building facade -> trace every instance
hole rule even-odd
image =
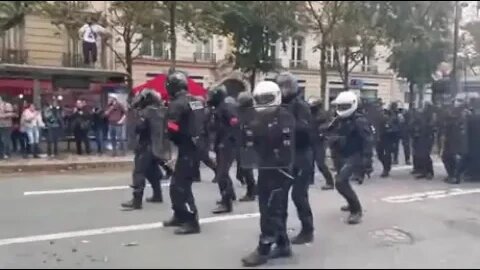
[[[66,33],[52,24],[49,19],[36,15],[27,15],[24,24],[8,31],[0,40],[1,61],[20,64],[74,67],[81,64],[81,50],[71,51],[70,41]],[[229,38],[221,36],[213,36],[206,42],[192,42],[184,38],[180,28],[177,32],[177,68],[185,71],[196,81],[206,87],[213,85],[232,76],[234,72],[231,60],[233,48]],[[318,45],[317,37],[313,34],[298,34],[289,39],[284,46],[278,42],[272,45],[271,51],[276,62],[283,70],[287,70],[298,76],[300,86],[307,96],[320,96],[320,52],[314,48]],[[365,98],[380,98],[386,103],[393,101],[404,102],[406,85],[404,81],[397,78],[393,72],[389,69],[385,59],[388,55],[388,48],[377,46],[374,55],[357,66],[350,75],[350,81],[360,83],[360,95]],[[150,40],[144,40],[134,55],[138,55],[133,62],[133,81],[135,86],[141,84],[158,74],[167,72],[170,66],[170,46],[168,42],[154,42]],[[329,68],[327,82],[327,96],[332,100],[343,88],[343,83],[338,73],[333,67],[333,50],[329,50],[328,55]],[[123,66],[115,58],[113,53],[99,40],[97,46],[99,50],[99,61],[97,68],[125,71]],[[109,1],[92,1],[88,12],[108,16]],[[274,76],[274,73],[256,75],[257,81]],[[116,40],[115,31],[106,28],[111,34],[112,40]],[[117,51],[122,51],[122,44],[115,43]]]

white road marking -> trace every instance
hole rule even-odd
[[[54,190],[36,191],[32,191],[24,192],[24,196],[41,195],[61,194],[72,193],[92,192],[97,191],[103,191],[130,189],[130,186],[108,186],[106,187],[100,187],[84,188],[70,189]],[[162,187],[165,187],[170,185],[170,183],[162,183]]]
[[[480,188],[472,189],[467,189],[453,188],[455,189],[441,190],[431,191],[420,193],[416,193],[397,196],[393,196],[382,198],[382,201],[390,203],[406,203],[418,201],[422,201],[432,199],[438,199],[462,195],[473,194],[480,193]]]
[[[56,240],[91,236],[127,232],[147,230],[155,229],[163,227],[163,222],[158,222],[154,223],[150,223],[134,225],[103,228],[79,231],[66,232],[50,234],[4,239],[0,240],[0,246],[7,246],[15,244],[21,244],[45,241],[49,241]],[[256,218],[261,215],[258,213],[249,213],[245,214],[233,215],[218,216],[201,219],[199,223],[204,224],[213,223],[225,221],[238,220]]]
[[[411,169],[414,167],[411,165],[405,165],[399,166],[393,165],[391,169],[391,171],[397,171]],[[441,162],[437,162],[433,163],[433,167],[434,166],[436,167],[443,166],[443,163]]]

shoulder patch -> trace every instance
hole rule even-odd
[[[199,110],[204,109],[204,107],[201,101],[191,101],[190,100],[189,105],[192,110]]]

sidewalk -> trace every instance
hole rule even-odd
[[[133,162],[133,156],[132,154],[120,157],[113,157],[109,155],[97,156],[93,155],[87,156],[80,156],[72,154],[62,156],[60,159],[49,159],[45,157],[38,159],[28,158],[30,159],[24,159],[16,157],[8,160],[0,160],[0,174],[34,172],[58,172],[78,170],[106,168],[110,169],[127,168],[131,166]]]

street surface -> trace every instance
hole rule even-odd
[[[204,168],[202,172],[204,182],[193,185],[202,224],[202,234],[190,236],[174,236],[172,228],[162,228],[161,222],[171,216],[168,192],[168,182],[164,182],[163,194],[166,202],[162,204],[144,204],[144,210],[127,212],[120,210],[120,203],[130,198],[130,172],[117,172],[0,177],[0,268],[236,268],[241,267],[240,258],[255,249],[259,233],[258,211],[256,202],[235,204],[234,214],[215,216],[210,213],[219,197],[218,187],[210,182],[212,178],[211,172]],[[388,179],[379,179],[380,170],[377,163],[373,177],[361,186],[354,184],[365,210],[363,223],[356,226],[345,225],[344,220],[347,215],[338,209],[345,203],[337,191],[320,191],[323,181],[318,173],[310,193],[316,228],[315,242],[311,245],[293,246],[294,256],[289,259],[271,260],[266,268],[472,268],[480,266],[480,183],[466,183],[456,186],[447,185],[441,181],[444,175],[443,167],[437,162],[435,180],[413,180],[409,174],[410,168],[403,165],[396,166]],[[292,202],[289,209],[289,234],[294,237],[300,227]],[[235,180],[237,197],[243,196],[245,189]],[[145,196],[150,196],[151,190],[147,187]]]

